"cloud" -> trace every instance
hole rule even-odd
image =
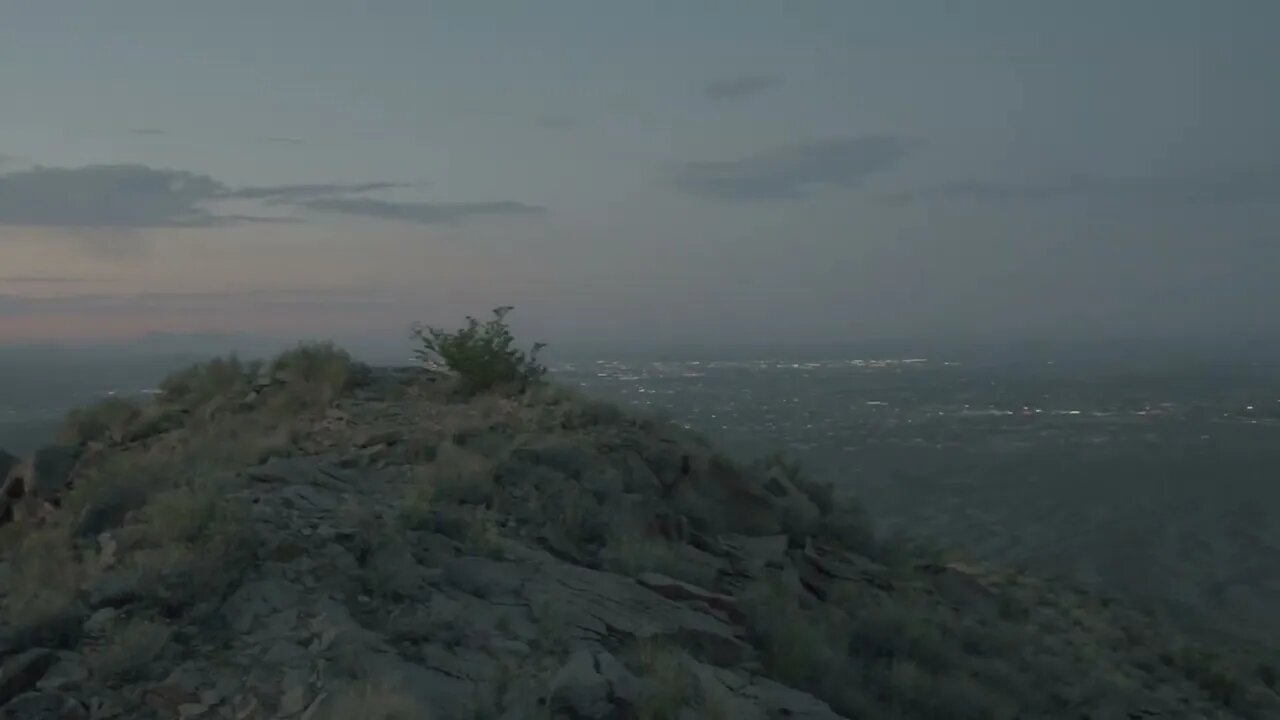
[[[836,138],[799,143],[735,160],[691,162],[677,168],[670,179],[674,186],[690,194],[710,199],[743,201],[796,199],[825,188],[855,188],[872,176],[892,170],[914,150],[915,142],[886,134],[853,138]]]
[[[254,288],[235,291],[199,292],[152,292],[112,294],[104,293],[84,293],[50,296],[36,296],[0,293],[0,315],[32,315],[61,312],[107,312],[147,310],[152,309],[195,312],[248,307],[306,307],[321,304],[341,304],[347,306],[373,306],[391,304],[395,298],[380,291],[340,287],[270,289]]]
[[[780,77],[766,75],[753,75],[749,74],[726,77],[713,80],[706,84],[703,89],[703,95],[714,102],[727,102],[741,100],[756,96],[765,93],[778,87],[783,83]]]
[[[299,138],[280,136],[272,136],[261,138],[262,142],[270,144],[297,145],[301,145],[305,143],[305,141]]]
[[[233,200],[260,200],[275,204],[293,204],[304,200],[330,197],[338,195],[359,194],[384,190],[411,187],[409,183],[371,182],[369,183],[341,184],[334,183],[263,186],[252,186],[226,190],[217,195],[218,199]]]
[[[0,275],[0,283],[11,284],[67,284],[88,283],[102,280],[102,277],[67,275]]]
[[[915,191],[893,194],[887,198],[895,202],[909,202],[914,200],[971,201],[994,203],[1032,203],[1076,199],[1112,203],[1156,205],[1225,205],[1280,201],[1280,167],[1239,170],[1233,172],[1161,177],[1108,177],[1082,174],[1024,183],[1010,183],[971,181],[944,184]]]
[[[38,167],[0,175],[0,225],[18,226],[127,228],[204,227],[224,224],[225,220],[203,206],[225,188],[211,177],[180,171],[154,169],[140,165],[121,164],[63,168]]]
[[[309,210],[424,224],[436,224],[451,223],[478,216],[523,216],[545,214],[546,208],[511,201],[489,202],[462,202],[442,203],[420,202],[392,202],[370,199],[342,198],[320,198],[312,200],[302,200],[298,205]]]
[[[224,224],[301,224],[305,223],[305,219],[294,217],[279,217],[245,214],[234,214],[222,213],[217,216]]]
[[[412,186],[405,183],[385,182],[294,184],[234,188],[206,175],[130,164],[59,168],[41,167],[0,174],[0,226],[54,227],[79,231],[91,230],[100,238],[107,229],[126,236],[133,230],[153,228],[213,227],[233,224],[299,222],[299,218],[284,218],[219,211],[218,204],[233,201],[251,201],[268,206],[424,223],[441,223],[488,215],[533,215],[545,209],[513,201],[436,203],[426,202],[393,202],[351,196]]]
[[[155,128],[138,128],[129,130],[130,134],[145,136],[160,136],[168,134],[166,130]]]
[[[22,156],[2,153],[0,153],[0,171],[10,170],[16,166],[30,166],[30,159]]]

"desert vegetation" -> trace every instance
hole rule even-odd
[[[740,464],[686,429],[547,384],[535,353],[514,352],[504,310],[484,325],[470,319],[460,331],[426,331],[423,350],[444,359],[440,368],[369,369],[330,345],[302,345],[265,364],[216,359],[172,376],[150,403],[111,400],[70,416],[62,450],[72,459],[64,478],[21,478],[25,487],[42,489],[0,527],[0,660],[5,667],[0,704],[11,715],[56,706],[75,718],[107,706],[128,717],[459,717],[954,718],[1095,717],[1146,712],[1176,716],[1269,718],[1279,711],[1275,654],[1196,637],[1152,614],[1027,572],[976,565],[942,549],[877,535],[866,513],[783,455]]]
[[[421,342],[421,347],[415,351],[418,358],[428,364],[439,364],[455,373],[468,392],[481,392],[499,386],[513,386],[523,391],[531,384],[542,381],[547,369],[536,358],[545,345],[536,342],[528,352],[517,349],[506,317],[514,309],[511,305],[493,309],[491,318],[484,323],[473,317],[467,317],[464,327],[451,331],[419,324],[413,328],[413,335]]]

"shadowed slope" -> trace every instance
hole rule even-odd
[[[91,408],[72,416],[58,452],[72,463],[15,464],[25,493],[10,500],[0,538],[0,704],[6,717],[458,717],[956,718],[1097,717],[1129,713],[1176,717],[1276,717],[1275,660],[1223,646],[1208,650],[1149,615],[1023,574],[962,564],[935,552],[876,541],[862,514],[778,459],[741,468],[691,432],[536,382],[523,391],[462,392],[453,376],[419,369],[364,369],[330,346],[307,346],[263,367],[218,360],[174,377],[153,405]]]

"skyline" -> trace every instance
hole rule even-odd
[[[517,327],[556,344],[837,342],[867,337],[1109,336],[1204,337],[1269,334],[1269,309],[1280,305],[1275,273],[1280,266],[1280,103],[1266,70],[1280,62],[1267,37],[1280,9],[1264,3],[1136,2],[1122,15],[1098,1],[1051,9],[990,0],[957,10],[942,3],[818,3],[787,7],[767,2],[619,5],[564,1],[537,5],[383,2],[360,14],[337,2],[194,5],[127,0],[107,5],[70,0],[38,6],[0,1],[0,281],[0,343],[121,339],[153,333],[229,333],[399,341],[412,321],[447,324],[498,305],[515,304]]]

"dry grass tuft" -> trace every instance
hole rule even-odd
[[[103,643],[91,649],[87,654],[88,665],[96,676],[105,680],[132,680],[140,678],[155,658],[162,652],[172,636],[173,630],[166,624],[148,619],[130,619],[116,627],[114,631]]]
[[[436,448],[435,460],[428,465],[415,468],[416,482],[430,487],[433,501],[446,504],[482,504],[492,497],[495,489],[494,468],[493,460],[482,455],[463,448],[450,441],[441,444]]]
[[[76,553],[66,526],[52,524],[27,530],[23,535],[12,537],[5,553],[10,559],[4,587],[0,592],[0,614],[11,631],[20,636],[40,637],[57,631],[66,618],[75,614],[77,606],[77,592],[84,580],[86,573]]]
[[[71,411],[64,420],[55,437],[59,443],[69,445],[81,445],[93,442],[100,442],[116,444],[129,440],[131,428],[143,417],[143,409],[140,403],[125,398],[112,396],[86,407]]]
[[[212,359],[172,374],[161,383],[159,400],[166,404],[175,406],[191,412],[206,408],[216,400],[240,399],[249,391],[252,378],[259,368],[255,363],[245,364],[234,355]]]
[[[616,572],[634,577],[646,572],[654,572],[704,588],[712,588],[715,584],[716,576],[714,568],[698,564],[681,554],[679,546],[661,537],[657,537],[632,529],[623,529],[609,539],[607,547],[601,554],[606,566]]]
[[[428,720],[431,716],[430,710],[414,697],[388,682],[363,681],[344,688],[329,699],[320,716],[324,720]]]
[[[673,720],[680,716],[682,710],[694,704],[699,698],[698,684],[688,667],[686,655],[679,649],[665,642],[649,638],[641,638],[636,640],[624,655],[633,667],[638,677],[649,682],[650,691],[637,709],[637,719],[642,720]]]
[[[290,412],[327,407],[362,380],[367,370],[346,352],[329,343],[304,343],[279,355],[270,364],[270,375],[284,385],[283,389],[273,394],[269,402],[270,408],[278,412]]]

